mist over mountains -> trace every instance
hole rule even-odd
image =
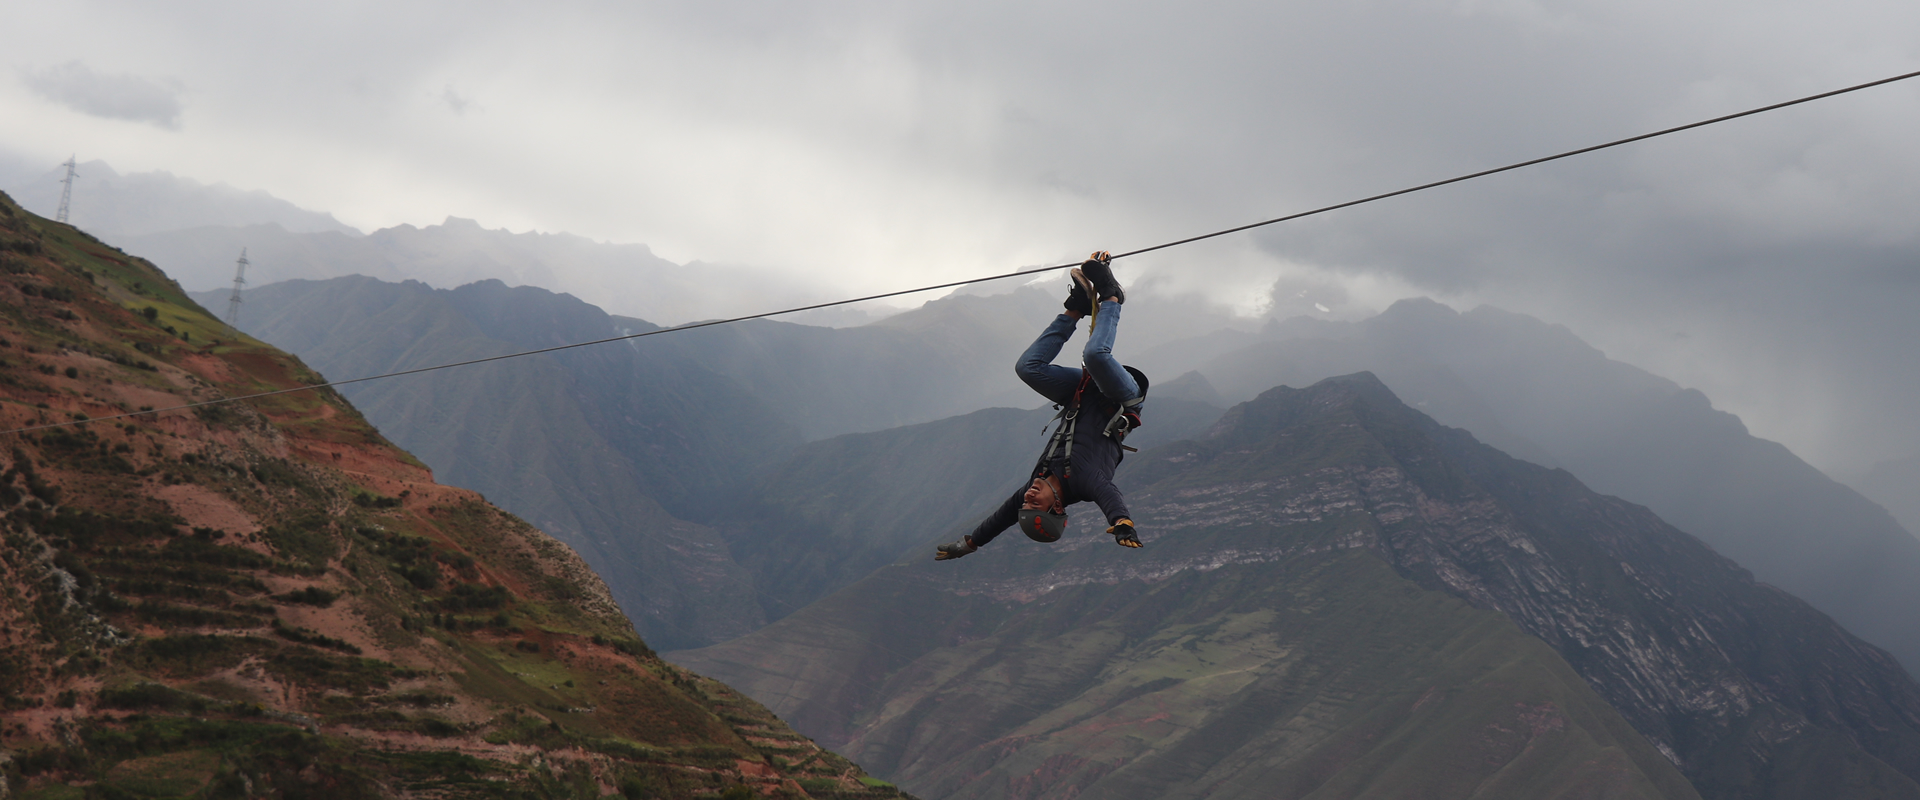
[[[172,231],[216,227],[268,226],[294,233],[334,233],[357,238],[361,232],[336,220],[331,214],[306,210],[261,190],[241,190],[225,184],[208,185],[163,171],[120,174],[104,161],[77,162],[69,222],[111,243],[137,252],[141,237]],[[55,217],[66,173],[64,167],[10,180],[5,188],[24,208],[48,218]],[[211,288],[212,283],[201,284],[201,266],[183,262],[167,266],[189,268],[183,271],[167,270],[169,275],[190,289]],[[237,248],[225,258],[225,282],[231,282]]]
[[[79,164],[70,221],[111,244],[149,259],[191,292],[231,287],[240,252],[249,253],[248,284],[260,286],[287,280],[366,275],[391,281],[418,280],[443,289],[485,280],[536,286],[593,298],[608,310],[669,324],[799,306],[835,299],[831,287],[755,267],[697,262],[681,265],[658,257],[646,246],[603,243],[570,234],[487,230],[473,220],[449,216],[439,225],[401,225],[364,234],[324,213],[306,210],[261,191],[242,191],[222,184],[210,186],[163,172],[120,174],[102,161]],[[61,195],[63,169],[12,178],[5,186],[29,209],[52,218]],[[862,324],[892,312],[885,306],[872,309],[850,308],[822,309],[799,317],[815,324]]]

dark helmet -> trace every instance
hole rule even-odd
[[[1068,518],[1066,514],[1040,509],[1024,509],[1019,510],[1018,518],[1020,530],[1035,542],[1052,543],[1058,541],[1064,532]]]
[[[1139,397],[1143,398],[1147,395],[1150,383],[1148,378],[1145,373],[1131,366],[1123,366],[1123,367],[1134,379],[1139,389]]]

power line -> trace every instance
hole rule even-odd
[[[916,293],[1067,269],[1079,265],[1075,263],[1018,270],[1006,273],[743,316],[708,321],[657,330],[356,378],[97,418],[102,421],[149,415],[398,377],[684,331],[901,296]],[[1114,259],[1133,256],[1395,197],[1580,155],[1919,77],[1920,70],[1609,142],[1327,206],[1116,254]],[[78,420],[18,428],[0,432],[4,435],[75,425],[89,420]]]

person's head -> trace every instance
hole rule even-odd
[[[1058,489],[1052,480],[1046,477],[1035,477],[1023,496],[1023,510],[1043,510],[1062,514],[1065,510],[1060,502]]]
[[[1035,541],[1049,543],[1057,541],[1063,533],[1067,520],[1056,482],[1045,478],[1035,478],[1023,496],[1023,503],[1018,516],[1019,526],[1023,533]]]

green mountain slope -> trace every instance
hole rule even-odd
[[[1286,735],[1306,737],[1297,754],[1327,746],[1371,773],[1438,774],[1420,756],[1495,733],[1436,728],[1401,739],[1357,720],[1394,718],[1390,697],[1426,694],[1434,674],[1453,676],[1440,691],[1486,699],[1504,709],[1548,702],[1568,714],[1583,707],[1552,675],[1573,671],[1645,739],[1637,745],[1604,736],[1604,716],[1565,720],[1598,747],[1620,747],[1651,785],[1665,786],[1654,767],[1670,758],[1705,797],[1920,797],[1920,691],[1891,658],[1636,506],[1592,493],[1566,473],[1516,461],[1406,407],[1372,376],[1362,374],[1301,390],[1275,389],[1228,412],[1205,439],[1167,444],[1131,459],[1124,476],[1147,549],[1127,552],[1083,526],[1048,548],[1013,537],[956,564],[898,564],[743,639],[672,657],[729,681],[821,740],[837,743],[918,792],[990,795],[1054,768],[1018,756],[1028,736],[1066,737],[1087,713],[1094,729],[1164,712],[1183,725],[1134,732],[1120,755],[1068,771],[1112,769],[1102,788],[1141,780],[1165,794],[1192,793],[1253,773],[1317,775],[1292,796],[1349,791],[1313,763],[1236,762],[1243,740],[1283,749]],[[1270,702],[1241,695],[1192,697],[1138,666],[1178,652],[1204,653],[1205,667],[1265,686],[1295,686]],[[1558,654],[1541,660],[1478,638],[1493,630],[1441,612],[1496,612]],[[1187,630],[1241,630],[1253,619],[1291,620],[1303,611],[1333,615],[1326,626],[1265,627],[1234,640],[1189,638]],[[1526,676],[1486,684],[1516,695],[1477,694],[1475,679],[1511,662]],[[1297,684],[1315,674],[1318,663],[1353,683]],[[1354,717],[1299,717],[1290,702],[1322,714],[1358,705]],[[1447,769],[1494,770],[1502,761],[1470,758]],[[1253,718],[1219,729],[1209,720],[1249,709]],[[1511,797],[1550,792],[1542,783]],[[1668,759],[1639,757],[1649,745]],[[1110,713],[1103,698],[1125,696]],[[1446,653],[1482,654],[1455,662]]]
[[[422,464],[385,440],[340,395],[323,389],[115,419],[120,414],[311,385],[321,378],[291,356],[226,329],[155,268],[67,227],[30,216],[0,194],[0,431],[0,509],[0,796],[37,798],[218,797],[558,797],[897,796],[728,688],[660,661],[635,633],[606,587],[571,549],[468,492],[435,483]]]

